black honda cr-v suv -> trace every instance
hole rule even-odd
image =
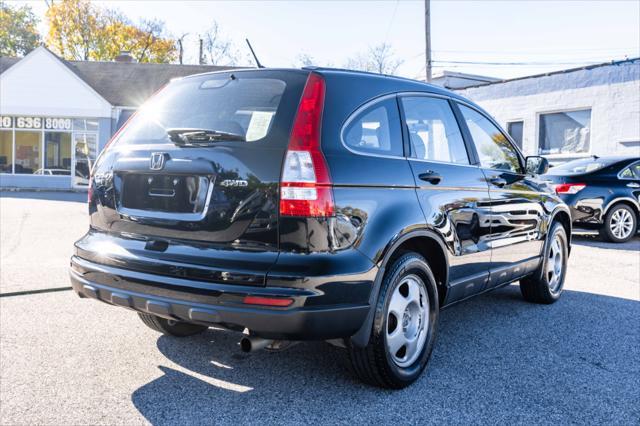
[[[247,351],[263,348],[282,349],[291,341],[326,340],[347,349],[356,375],[369,383],[398,389],[414,381],[424,369],[434,345],[440,308],[518,280],[525,300],[552,304],[562,293],[570,244],[571,224],[568,209],[535,175],[545,171],[546,161],[536,156],[525,159],[502,129],[478,106],[448,91],[416,81],[358,72],[317,68],[297,70],[243,70],[189,76],[172,82],[144,105],[103,151],[93,168],[89,193],[90,231],[76,243],[70,273],[77,294],[137,311],[145,324],[168,335],[189,336],[214,326],[245,332],[240,346]]]

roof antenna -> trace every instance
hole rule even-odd
[[[253,49],[251,44],[248,39],[247,37],[245,40],[254,58],[258,68],[265,68],[260,62],[257,57]]]

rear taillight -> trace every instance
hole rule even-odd
[[[586,184],[580,183],[565,183],[563,184],[557,184],[553,187],[558,195],[566,194],[575,194],[577,193],[586,187]]]
[[[307,80],[297,112],[284,162],[281,179],[280,194],[280,214],[284,216],[311,217],[323,217],[332,216],[335,210],[333,201],[332,186],[326,161],[320,147],[321,124],[325,92],[325,83],[321,76],[312,72]]]

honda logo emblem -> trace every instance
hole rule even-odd
[[[153,153],[151,154],[150,163],[150,169],[153,170],[162,170],[164,166],[165,160],[165,153]]]

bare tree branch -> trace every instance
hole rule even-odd
[[[395,74],[398,68],[404,61],[400,59],[396,59],[394,53],[390,44],[384,43],[369,48],[367,53],[359,53],[348,59],[345,65],[346,68],[391,75]]]

